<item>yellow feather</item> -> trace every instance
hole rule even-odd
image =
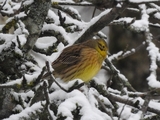
[[[108,49],[106,42],[102,39],[97,39],[95,40],[89,40],[85,42],[80,44],[76,44],[64,49],[60,56],[52,63],[52,67],[54,68],[54,72],[52,73],[56,76],[54,77],[58,77],[65,81],[69,81],[75,79],[81,79],[85,82],[87,82],[89,81],[97,74],[101,67],[103,61],[106,57]]]

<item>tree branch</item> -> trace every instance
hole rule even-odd
[[[107,14],[103,15],[97,22],[94,23],[96,24],[91,25],[83,34],[83,35],[78,38],[76,42],[76,43],[80,43],[86,40],[91,39],[94,35],[96,33],[102,29],[107,25],[113,20],[117,18],[115,17],[119,17],[117,16],[122,13],[127,7],[127,5],[128,4],[124,3],[121,8],[115,7]]]
[[[24,45],[23,50],[26,53],[28,53],[33,47],[39,36],[45,20],[48,13],[49,7],[50,9],[51,0],[34,0],[33,4],[29,7],[27,18],[22,22],[24,22],[29,33],[26,44]]]

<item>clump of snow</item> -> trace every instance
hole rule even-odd
[[[159,1],[157,0],[129,0],[129,2],[136,3],[149,2]]]
[[[148,28],[148,21],[144,20],[136,20],[132,25],[131,23],[131,27],[130,25],[131,29],[133,29],[140,32],[143,31],[147,30],[145,29]]]
[[[56,24],[45,24],[42,29],[42,32],[45,31],[53,30],[57,32],[60,32],[61,34],[65,39],[66,40],[69,42],[71,41],[71,39],[68,35],[68,34],[64,29],[63,27],[55,25]]]
[[[35,46],[41,49],[47,49],[48,47],[53,45],[53,43],[54,43],[58,40],[54,37],[41,37],[43,38],[39,38],[35,44]]]
[[[72,7],[67,7],[72,11],[80,18],[81,18],[81,16],[77,10],[78,9],[76,9]]]
[[[35,1],[33,0],[25,0],[23,4],[25,6],[27,6],[33,3]]]
[[[43,104],[45,104],[45,102],[43,101],[39,102],[38,102],[29,107],[28,107],[23,110],[18,114],[14,114],[9,117],[10,118],[2,119],[5,120],[18,120],[28,118],[30,118],[30,114],[35,114],[36,111],[41,111],[39,110],[43,109]]]
[[[17,112],[19,112],[23,110],[22,106],[20,105],[16,105],[16,107],[12,110],[15,112],[19,111]]]
[[[51,10],[49,10],[48,13],[47,17],[54,20],[54,24],[58,25],[60,22],[59,21],[59,17],[55,14],[56,13]]]
[[[12,39],[14,39],[15,36],[10,34],[4,34],[0,33],[0,40],[4,40],[4,44],[0,45],[0,52],[2,52],[2,50],[6,50],[9,46],[10,48],[12,41],[11,43]]]
[[[150,8],[148,9],[147,10],[147,14],[151,14],[157,11],[158,10],[154,8]]]
[[[151,62],[150,65],[150,72],[151,72],[149,77],[147,78],[148,82],[149,85],[154,88],[159,88],[160,87],[160,83],[157,79],[157,74],[156,73],[157,67],[157,63],[156,62],[159,54],[159,50],[155,45],[154,43],[150,42],[149,43],[147,49],[148,50]]]
[[[131,29],[141,32],[142,31],[146,31],[148,28],[149,23],[148,18],[149,20],[149,15],[147,14],[146,7],[143,3],[142,5],[139,5],[140,9],[142,9],[141,13],[142,15],[141,14],[141,19],[140,20],[136,20],[132,25],[131,23],[131,27],[130,25]]]
[[[77,108],[77,104],[81,109],[80,110],[80,115],[82,115],[82,116],[81,120],[98,120],[96,119],[101,120],[107,119],[108,120],[112,119],[106,114],[102,114],[104,115],[102,116],[99,114],[97,114],[97,110],[96,112],[92,107],[94,106],[91,106],[88,100],[84,94],[77,90],[75,90],[73,91],[72,92],[67,94],[68,97],[66,98],[69,98],[64,101],[64,102],[60,104],[58,110],[58,114],[62,114],[60,115],[68,117],[65,119],[71,120],[73,119],[73,115],[72,115],[71,111],[73,111]]]
[[[160,11],[160,6],[159,6],[154,3],[150,3],[151,6],[157,9],[157,11]]]
[[[132,22],[133,18],[127,17],[123,17],[125,18],[121,18],[117,20],[114,20],[113,23],[122,23],[120,22],[131,23]]]
[[[15,31],[14,31],[16,35],[21,34],[19,35],[24,34],[27,36],[29,35],[29,33],[27,29],[26,30],[25,25],[20,19],[18,23],[19,23],[18,26],[19,30],[20,29],[18,34],[18,29]],[[22,14],[23,15],[19,14],[19,16],[23,17],[22,16],[25,15],[24,16],[26,15],[24,14]]]
[[[123,51],[119,51],[119,52],[108,57],[109,61],[111,61],[116,59],[120,56],[122,55]]]
[[[160,19],[160,13],[158,12],[154,14],[154,17],[158,19]]]
[[[69,3],[74,3],[73,0],[52,0],[52,2],[63,2],[67,1]]]
[[[97,82],[95,83],[102,84],[106,84],[109,78],[108,78],[106,70],[102,69],[101,69],[95,77],[93,79]]]

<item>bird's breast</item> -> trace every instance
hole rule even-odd
[[[102,56],[95,50],[91,48],[89,49],[84,49],[84,52],[83,50],[81,55],[82,57],[81,62],[79,63],[82,63],[78,65],[78,69],[76,73],[78,78],[79,78],[86,82],[90,81],[98,72],[100,70],[103,60]]]

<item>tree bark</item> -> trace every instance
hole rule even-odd
[[[34,3],[32,4],[27,12],[29,12],[26,19],[22,22],[24,22],[29,33],[26,44],[24,46],[23,51],[27,53],[32,49],[40,34],[45,20],[48,13],[49,7],[50,9],[51,1],[52,0],[34,0]]]

